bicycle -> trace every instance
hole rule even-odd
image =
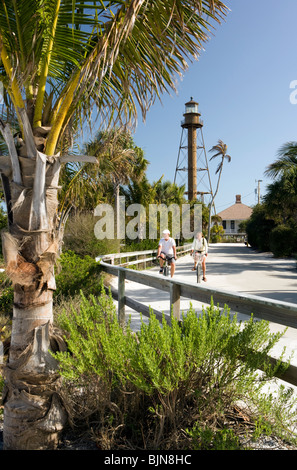
[[[169,268],[171,264],[170,261],[175,257],[172,255],[166,255],[166,257],[164,259],[162,258],[164,260],[163,267],[163,273],[161,273],[165,276],[168,276],[169,274]],[[161,256],[158,256],[158,258],[161,258]],[[169,262],[169,266],[168,264]]]
[[[201,253],[197,253],[198,256],[196,269],[197,283],[201,283],[201,281],[203,273],[202,262],[203,254]]]
[[[196,252],[193,253],[193,257],[196,263],[196,268],[197,283],[201,283],[201,279],[203,275],[202,261],[204,254],[204,253],[196,251]],[[193,268],[193,272],[195,269],[195,268]]]

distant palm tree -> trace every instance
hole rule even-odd
[[[143,155],[143,150],[135,145],[130,132],[120,129],[109,131],[99,131],[94,138],[84,145],[84,154],[95,156],[98,164],[85,163],[68,164],[63,168],[60,179],[63,187],[60,199],[59,213],[61,217],[68,212],[71,207],[80,210],[93,210],[99,203],[106,202],[111,203],[112,198],[116,204],[120,185],[129,183],[131,178],[136,180],[141,178],[147,168],[148,162]]]
[[[270,214],[280,223],[284,223],[293,218],[297,223],[297,212],[296,208],[297,192],[297,142],[287,142],[278,150],[278,158],[266,168],[265,175],[274,179],[272,184],[268,185],[266,194],[263,199],[268,208]]]
[[[180,205],[187,202],[184,196],[185,189],[185,185],[180,186],[167,180],[168,181],[158,181],[156,188],[156,204],[164,204],[168,205],[172,203]]]
[[[218,165],[216,172],[217,175],[218,173],[218,179],[216,189],[211,201],[209,209],[209,213],[208,234],[208,241],[210,241],[210,235],[211,213],[214,200],[218,192],[220,182],[223,168],[223,166],[225,159],[229,162],[231,161],[231,157],[227,153],[227,146],[222,140],[218,140],[218,144],[214,146],[209,150],[215,154],[209,159],[212,160],[218,157],[221,159]]]

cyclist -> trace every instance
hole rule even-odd
[[[200,256],[201,256],[201,260],[203,273],[203,277],[202,279],[206,282],[207,280],[205,276],[206,272],[206,258],[208,255],[208,245],[206,239],[203,237],[202,232],[197,232],[196,236],[193,241],[191,252],[191,256],[192,254],[194,258],[194,266],[191,271],[195,271]]]
[[[163,268],[164,260],[167,258],[168,263],[171,267],[171,277],[173,277],[175,269],[176,251],[176,247],[175,240],[169,236],[171,231],[167,230],[167,229],[163,231],[162,235],[163,235],[159,242],[157,256],[160,260],[160,273],[163,273]]]

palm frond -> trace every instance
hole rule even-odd
[[[266,176],[270,177],[275,178],[279,176],[283,176],[290,173],[297,173],[297,142],[289,142],[281,146],[278,152],[278,159],[268,166],[264,173]]]
[[[0,4],[0,35],[11,61],[12,75],[16,80],[25,101],[30,104],[30,109],[34,110],[36,96],[46,77],[46,86],[37,102],[44,113],[47,96],[51,95],[51,107],[47,101],[45,122],[53,124],[48,140],[51,152],[55,150],[70,122],[84,122],[92,109],[97,109],[100,119],[109,125],[118,121],[136,123],[138,108],[144,119],[148,108],[165,92],[175,91],[177,79],[187,68],[190,61],[197,59],[214,28],[214,23],[218,24],[225,18],[228,8],[219,0],[160,0],[156,2],[144,0],[117,1],[29,0],[22,2],[15,0],[3,0]]]

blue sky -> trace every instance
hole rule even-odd
[[[292,104],[290,96],[294,90],[290,88],[290,83],[297,78],[296,56],[297,52],[297,30],[296,26],[297,0],[226,0],[225,4],[231,9],[225,22],[216,28],[215,35],[205,45],[205,50],[198,61],[191,64],[178,85],[178,94],[162,95],[162,104],[156,102],[148,113],[145,124],[140,117],[134,137],[134,142],[144,150],[145,156],[150,162],[147,174],[150,181],[155,181],[164,173],[164,180],[174,180],[182,129],[180,124],[184,114],[184,105],[192,96],[199,104],[199,110],[204,123],[203,134],[211,176],[212,187],[216,188],[217,178],[215,171],[218,162],[209,160],[211,154],[207,151],[221,139],[228,145],[228,152],[232,159],[230,163],[225,163],[218,194],[215,201],[216,209],[219,212],[234,203],[236,194],[241,194],[243,203],[251,206],[256,203],[255,189],[257,185],[256,181],[261,180],[261,195],[265,194],[266,187],[272,180],[266,178],[264,174],[266,167],[276,159],[278,150],[285,142],[297,140],[297,104]]]

